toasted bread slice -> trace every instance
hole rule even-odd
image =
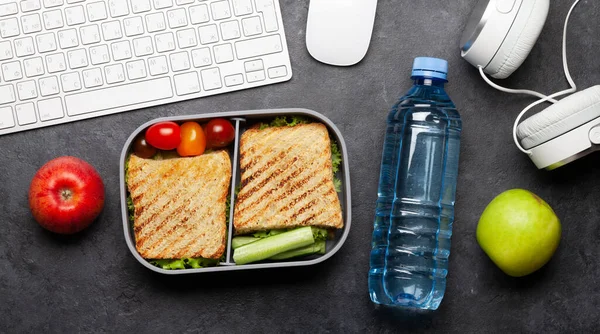
[[[340,203],[333,182],[330,141],[327,129],[322,123],[299,124],[292,127],[272,127],[261,130],[256,128],[245,131],[240,140],[241,189],[237,197],[235,205],[234,225],[236,234],[245,234],[263,230],[290,228],[305,226],[311,226],[327,228],[343,228],[343,221]]]
[[[195,157],[177,158],[162,160],[142,159],[133,154],[129,159],[127,185],[134,203],[134,231],[137,250],[142,257],[148,259],[165,259],[198,258],[217,259],[221,257],[225,249],[227,228],[225,215],[226,199],[230,185],[231,173],[231,163],[227,151],[217,151]]]

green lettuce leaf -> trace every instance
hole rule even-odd
[[[202,268],[207,267],[216,266],[219,261],[214,259],[194,258],[185,258],[181,259],[164,259],[150,260],[149,262],[153,265],[160,268],[167,270],[190,269]]]
[[[339,167],[342,161],[341,154],[337,144],[334,140],[331,140],[331,155],[333,174],[337,173],[339,171]]]
[[[289,118],[289,122],[287,116],[279,116],[281,117],[276,117],[274,120],[269,123],[261,123],[259,127],[260,131],[261,130],[271,127],[278,127],[289,126],[291,127],[300,124],[306,124],[310,123],[310,120],[304,117],[300,116],[290,116]]]

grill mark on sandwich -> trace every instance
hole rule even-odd
[[[153,244],[149,246],[149,250],[151,250],[154,252],[160,252],[154,257],[162,259],[167,258],[172,249],[174,244],[177,240],[172,241],[168,242],[163,246],[162,251],[159,249],[155,249],[162,240],[165,240],[172,236],[175,231],[187,226],[186,232],[192,228],[186,224],[189,219],[190,218],[186,217],[180,221],[182,222],[175,223],[177,224],[172,224],[172,226],[165,234],[164,232],[164,237]],[[182,233],[178,231],[176,235],[181,235]]]
[[[196,220],[205,221],[213,218],[211,214],[215,208],[205,208],[200,205],[198,206],[194,205],[193,200],[199,197],[197,195],[205,189],[200,187],[196,192],[189,195],[184,205],[186,209],[184,212],[186,223],[192,215]],[[180,237],[169,242],[165,247],[160,255],[163,258],[170,254],[172,254],[174,249],[180,248],[179,244],[185,240]],[[224,205],[219,203],[218,213],[219,217],[213,217],[218,221],[225,221]],[[178,231],[177,234],[181,236],[187,235],[198,226],[194,224],[189,224],[185,231]],[[206,186],[206,188],[215,189],[218,181],[216,178],[211,180]],[[183,253],[183,255],[173,256],[174,258],[189,257],[197,257],[193,255],[195,254]],[[192,246],[198,243],[198,239],[193,238],[186,246],[192,243]],[[227,193],[227,187],[223,187],[223,192]],[[164,239],[172,236],[172,232],[170,232],[167,237],[163,238]],[[203,208],[202,212],[198,208]],[[203,252],[205,247],[200,251]],[[179,212],[174,213],[179,215]]]
[[[308,210],[314,206],[318,201],[318,199],[314,199],[295,211],[291,216],[294,218],[296,218],[307,210]]]
[[[146,237],[139,240],[140,245],[143,246],[147,243],[146,242],[152,239],[159,239],[144,248],[149,249],[153,249],[163,240],[168,238],[160,236],[156,238],[152,238],[153,236],[157,236],[160,231],[170,226],[169,222],[174,221],[175,215],[178,214],[181,209],[187,207],[191,201],[190,199],[186,199],[183,203],[173,210],[172,210],[160,221],[156,225],[155,229]],[[184,223],[188,221],[190,217],[186,216],[180,221]],[[163,206],[162,208],[163,210],[169,206]],[[179,225],[178,223],[174,223],[175,226]]]
[[[242,136],[240,151],[251,153],[250,156],[268,156],[265,152],[271,150],[274,145],[288,142],[288,138],[297,135],[294,131],[285,132],[282,134],[282,129],[276,127],[260,130],[247,130]],[[247,164],[241,158],[241,166],[244,171],[249,171],[257,163],[257,159],[253,159]],[[260,137],[261,141],[260,145],[254,145],[254,140],[256,136]],[[262,149],[258,150],[257,146],[262,147]],[[299,127],[295,129],[300,129]]]
[[[239,208],[236,212],[236,214],[242,214],[246,209],[253,208],[257,202],[264,200],[267,196],[271,195],[275,191],[281,189],[289,180],[294,178],[303,171],[300,169],[296,169],[286,177],[286,178],[279,182],[277,188],[272,188],[266,191],[267,192],[250,203],[245,203],[244,207]],[[241,196],[238,196],[237,201],[241,202],[245,200],[254,194],[253,190],[248,191],[244,191],[244,194],[240,193]],[[297,161],[297,157],[294,157],[291,162],[285,166],[290,166]],[[274,200],[275,202],[282,199],[284,197],[281,195]],[[277,176],[283,173],[287,168],[280,171]],[[270,181],[270,178],[268,178],[264,181],[266,182]],[[261,189],[264,185],[264,184],[260,186]]]
[[[169,199],[167,202],[162,205],[161,210],[157,210],[154,207],[156,204],[165,194],[164,192],[156,192],[156,195],[145,203],[141,203],[143,208],[152,208],[159,213],[164,213],[164,209],[170,206],[172,202],[179,199],[181,195],[181,191],[176,191]],[[177,178],[177,183],[169,185],[168,189],[181,189],[183,184],[188,178],[190,174],[197,174],[198,170],[194,168],[179,168],[183,171]],[[140,224],[140,230],[147,224],[155,223],[155,219],[158,214],[153,214],[150,218],[146,219],[142,219],[142,222]],[[166,185],[163,186],[162,183],[166,183],[165,179],[163,179],[160,185],[155,186],[160,189],[161,186],[166,187]],[[172,168],[168,170],[172,173]],[[177,164],[178,167],[182,165]],[[142,208],[142,213],[144,210]]]
[[[260,167],[257,171],[246,177],[242,174],[242,180],[241,178],[242,187],[244,187],[248,184],[254,180],[259,178],[262,174],[272,166],[277,163],[285,156],[286,152],[281,151],[275,158],[270,160],[264,165]],[[260,184],[264,185],[266,182],[264,181]]]
[[[267,207],[272,203],[277,203],[285,198],[290,196],[304,184],[308,182],[312,178],[320,171],[317,169],[310,170],[305,168],[301,168],[296,170],[292,173],[284,180],[279,183],[279,189],[283,189],[282,186],[288,183],[288,181],[292,180],[298,175],[306,171],[312,172],[303,178],[291,183],[291,185],[288,189],[284,189],[282,193],[274,199],[270,201],[265,201],[263,207]],[[247,204],[236,213],[240,216],[245,209],[255,208],[255,203],[260,203],[260,199],[258,199],[249,204]],[[255,214],[244,220],[250,222],[254,220],[257,216],[263,214],[261,210],[257,210]],[[288,203],[288,206],[296,204],[294,203]],[[280,209],[279,211],[288,211],[286,210]],[[320,181],[319,185],[323,183]],[[304,197],[307,195],[305,192]]]
[[[315,219],[316,215],[314,214],[311,215],[307,218],[300,222],[300,225],[303,226],[309,225],[309,221],[311,221]]]
[[[167,211],[168,212],[163,219],[157,222],[156,221],[159,217],[165,213],[165,209],[168,209],[174,201],[179,199],[179,196],[176,195],[171,197],[160,209],[155,210],[156,212],[150,217],[142,222],[139,226],[140,232],[147,224],[151,223],[155,226],[152,232],[147,232],[143,234],[140,233],[139,237],[137,241],[142,246],[153,236],[157,235],[157,233],[167,225],[168,225],[167,221],[171,220],[175,214],[187,205],[189,200],[184,200],[184,202],[180,205],[174,209]]]

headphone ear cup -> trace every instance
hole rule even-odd
[[[520,141],[523,148],[528,149],[544,143],[576,128],[596,118],[600,117],[600,85],[597,85],[571,95],[527,119],[520,124],[517,129],[517,136]]]
[[[530,2],[534,2],[529,11],[520,12],[497,53],[485,69],[486,73],[490,74],[493,78],[502,79],[506,78],[512,74],[525,60],[534,46],[541,32],[546,20],[549,10],[549,0],[523,0],[522,9],[526,8],[525,3]]]

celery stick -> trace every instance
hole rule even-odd
[[[256,241],[261,240],[260,238],[256,238],[251,236],[237,236],[232,239],[232,243],[231,245],[234,250],[244,245],[255,242]]]
[[[325,254],[326,241],[322,240],[317,240],[314,244],[306,246],[275,255],[269,258],[269,260],[283,260],[295,257],[310,255],[315,254]]]
[[[260,261],[281,253],[291,250],[309,245],[314,243],[313,233],[310,227],[304,227],[297,229],[266,238],[260,240],[243,246],[235,250],[233,257],[236,264],[245,264]]]

